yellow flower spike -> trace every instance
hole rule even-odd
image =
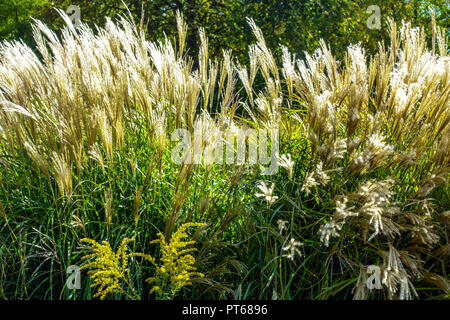
[[[150,291],[149,293],[152,294],[153,292],[160,291],[160,287],[158,286],[154,286]]]
[[[85,238],[80,240],[91,245],[92,254],[86,255],[82,259],[91,261],[81,267],[81,269],[90,269],[88,274],[93,281],[90,287],[98,287],[96,292],[93,297],[99,297],[101,300],[105,298],[108,293],[116,293],[120,292],[129,295],[122,289],[122,282],[128,283],[126,275],[127,276],[129,271],[127,268],[129,258],[134,254],[129,254],[127,244],[135,239],[124,238],[119,246],[115,254],[107,241],[103,241],[101,244],[91,239]],[[133,299],[140,297],[136,293]],[[134,293],[134,289],[130,286],[130,287]]]
[[[195,258],[188,253],[195,251],[195,248],[185,248],[195,244],[195,241],[182,241],[188,237],[187,230],[191,227],[198,227],[204,225],[201,223],[186,223],[179,227],[177,231],[173,233],[168,243],[162,233],[157,234],[158,239],[152,241],[149,243],[158,243],[160,247],[160,259],[161,265],[157,265],[154,260],[152,262],[156,267],[157,275],[146,280],[149,283],[157,282],[158,284],[151,289],[149,293],[158,292],[164,298],[168,299],[173,298],[178,291],[184,286],[193,284],[191,280],[193,276],[204,277],[204,274],[195,271]]]
[[[196,272],[195,259],[191,254],[197,248],[187,248],[197,242],[183,240],[189,237],[187,230],[191,227],[198,227],[204,225],[201,223],[186,223],[179,227],[177,231],[173,234],[168,242],[162,233],[157,233],[157,238],[149,243],[158,243],[160,248],[160,261],[158,264],[155,258],[147,254],[141,253],[129,253],[127,244],[135,239],[124,238],[115,253],[107,241],[99,243],[94,240],[85,238],[80,240],[91,245],[92,253],[84,256],[82,260],[88,260],[89,262],[82,266],[81,269],[91,269],[88,273],[93,281],[90,287],[97,287],[97,292],[92,296],[103,299],[110,293],[120,293],[129,294],[121,288],[123,282],[127,283],[139,300],[139,297],[126,279],[130,271],[127,267],[130,257],[141,257],[153,264],[156,268],[156,275],[145,280],[148,283],[156,283],[150,291],[150,294],[156,292],[163,298],[168,299],[173,298],[178,291],[183,287],[192,284],[193,276],[204,277],[204,273]]]

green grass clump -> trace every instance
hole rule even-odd
[[[389,47],[380,44],[379,53],[368,58],[359,44],[348,48],[345,61],[336,61],[325,43],[313,54],[300,61],[284,47],[281,63],[274,58],[255,22],[249,20],[257,42],[249,47],[249,67],[240,65],[226,50],[221,57],[209,57],[207,37],[201,30],[197,68],[183,51],[185,35],[180,36],[176,45],[170,41],[148,42],[134,23],[121,18],[95,31],[84,25],[76,29],[70,23],[59,36],[37,21],[34,26],[37,53],[20,42],[2,42],[0,53],[0,299],[91,299],[96,297],[118,299],[186,298],[197,299],[440,299],[449,297],[448,265],[450,113],[450,67],[445,30],[436,29],[436,48],[427,49],[424,31],[405,23],[399,31],[394,23],[390,23],[391,41]],[[208,157],[200,157],[201,163],[175,163],[172,152],[179,142],[172,135],[176,129],[184,129],[192,138],[196,132],[234,132],[243,128],[256,130],[278,130],[279,140],[269,139],[268,150],[279,144],[276,174],[265,176],[262,165],[249,163],[208,163]],[[97,259],[84,267],[92,271],[82,274],[80,290],[66,288],[68,266],[82,264],[88,248],[79,245],[84,237],[97,249]],[[379,266],[381,289],[371,290],[366,285],[371,265]],[[182,234],[183,241],[176,241],[185,226],[197,226],[192,235]],[[200,143],[200,155],[212,145],[212,137]],[[104,280],[101,266],[119,277]],[[163,264],[171,266],[172,274],[150,257],[161,257]],[[174,256],[184,259],[183,268],[174,267]],[[158,274],[157,285],[147,282],[148,275]],[[187,30],[179,14],[180,31]],[[158,236],[159,246],[151,245]],[[101,286],[92,291],[91,284]]]

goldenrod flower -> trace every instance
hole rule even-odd
[[[108,293],[116,293],[120,292],[127,294],[122,287],[122,282],[127,282],[127,276],[129,271],[127,268],[129,258],[135,254],[129,254],[127,246],[128,243],[134,241],[134,239],[126,238],[123,239],[116,253],[112,251],[110,244],[106,241],[99,243],[91,239],[85,238],[80,241],[93,245],[92,246],[92,253],[83,257],[83,259],[93,260],[81,267],[81,269],[91,269],[88,273],[93,281],[91,287],[95,287],[98,286],[97,292],[92,297],[99,297],[103,300]]]
[[[188,236],[186,230],[191,227],[202,226],[202,223],[186,223],[181,226],[171,237],[168,243],[162,233],[158,233],[159,239],[154,240],[150,243],[159,243],[160,247],[160,260],[161,264],[157,264],[153,258],[151,261],[156,267],[157,276],[146,279],[149,284],[155,282],[158,284],[151,289],[150,293],[157,292],[161,295],[165,295],[165,297],[172,297],[183,287],[187,285],[192,285],[192,276],[204,277],[204,274],[196,272],[195,262],[195,258],[189,253],[197,249],[187,247],[196,243],[194,241],[184,241]]]

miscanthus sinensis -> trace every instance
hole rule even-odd
[[[285,256],[292,261],[297,253],[300,257],[302,257],[302,254],[300,250],[299,251],[299,247],[303,246],[303,243],[295,240],[294,238],[291,238],[289,242],[284,246],[282,248],[283,251],[287,251],[289,253]]]
[[[327,247],[331,238],[340,236],[340,231],[347,222],[353,220],[349,217],[360,217],[359,223],[364,226],[364,237],[366,237],[370,227],[373,231],[368,241],[372,240],[377,235],[382,234],[392,238],[400,233],[398,225],[391,219],[398,215],[400,210],[392,200],[394,180],[390,178],[381,181],[371,180],[360,184],[355,192],[345,196],[341,196],[336,199],[336,210],[330,221],[320,227],[319,232],[322,241]]]
[[[280,219],[278,219],[277,222],[279,233],[282,234],[283,232],[283,230],[288,230],[288,225],[287,227],[288,221]]]
[[[405,252],[398,252],[390,242],[388,246],[389,247],[388,251],[382,251],[381,256],[383,257],[382,276],[382,283],[385,287],[389,298],[392,299],[395,297],[401,300],[411,300],[413,297],[418,295],[411,281],[411,275],[421,276],[417,269],[414,259],[410,259],[409,255]],[[409,273],[405,265],[409,266]]]
[[[267,203],[267,206],[270,207],[278,198],[278,196],[274,196],[273,194],[273,190],[275,185],[275,183],[272,183],[271,187],[268,187],[265,181],[261,181],[258,186],[262,193],[256,193],[255,196],[258,197],[264,197]]]
[[[108,241],[104,241],[99,243],[92,239],[84,238],[81,241],[91,245],[92,254],[84,256],[83,259],[91,261],[84,265],[80,269],[91,269],[87,272],[93,281],[90,287],[98,287],[96,292],[93,297],[100,297],[100,299],[104,299],[108,293],[122,293],[133,299],[138,299],[140,298],[131,286],[128,280],[128,276],[129,272],[128,265],[129,258],[135,254],[133,254],[128,252],[127,244],[135,239],[124,238],[118,248],[117,252],[113,251]],[[128,294],[123,288],[124,281],[129,286],[133,293],[133,295]]]
[[[315,171],[310,172],[306,177],[301,189],[301,191],[303,191],[307,193],[305,194],[310,194],[312,188],[321,185],[325,185],[330,181],[330,177],[327,175],[326,171],[323,170],[323,163],[321,160],[316,166]]]
[[[279,163],[281,167],[285,168],[288,173],[290,179],[294,178],[293,177],[294,169],[295,162],[291,159],[291,155],[289,154],[285,154],[287,155],[282,155],[279,160]]]

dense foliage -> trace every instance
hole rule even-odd
[[[450,171],[450,64],[446,30],[436,26],[431,34],[412,23],[397,24],[392,19],[378,32],[386,34],[386,42],[365,50],[366,43],[350,45],[336,33],[329,34],[324,23],[311,31],[328,37],[330,43],[314,38],[302,40],[283,38],[266,24],[274,16],[254,2],[255,15],[262,20],[247,19],[242,27],[252,31],[225,40],[207,34],[222,22],[196,16],[202,10],[221,15],[208,7],[176,15],[174,24],[162,27],[168,39],[152,40],[152,30],[126,14],[107,20],[94,27],[88,23],[75,28],[63,11],[56,12],[63,28],[37,21],[32,24],[33,36],[25,42],[5,41],[0,44],[0,298],[7,299],[104,299],[234,298],[239,299],[449,299],[450,287],[448,278],[450,209],[448,184]],[[211,163],[210,146],[219,142],[222,133],[236,133],[244,132],[279,132],[266,141],[279,169],[272,175],[265,174],[264,166],[249,162]],[[187,149],[200,158],[200,163],[176,163],[173,151],[179,143],[172,133],[181,128],[190,136],[198,132],[214,132],[219,135],[204,135],[199,148]],[[81,288],[67,288],[68,266],[81,266]],[[380,289],[372,289],[366,284],[373,266],[380,269]],[[248,146],[247,161],[255,138],[249,135],[243,144]],[[95,8],[109,13],[122,8],[112,5]],[[132,14],[141,14],[138,3],[129,5]],[[191,39],[185,30],[197,30],[198,38]],[[235,59],[233,52],[245,54],[246,58]],[[344,28],[343,35],[351,35],[353,31]],[[240,17],[235,12],[224,20]],[[281,13],[284,2],[276,2]],[[305,46],[314,52],[299,51]]]
[[[54,8],[65,10],[71,5],[78,5],[81,10],[81,20],[85,23],[102,25],[107,17],[113,17],[117,14],[131,14],[136,21],[140,21],[143,10],[145,13],[145,22],[148,40],[160,40],[163,34],[172,37],[176,35],[175,10],[183,12],[189,24],[187,36],[187,46],[194,58],[198,53],[197,46],[199,28],[204,28],[209,38],[210,53],[214,56],[220,55],[222,49],[232,49],[235,56],[247,62],[247,47],[252,41],[251,31],[245,19],[249,17],[253,18],[265,35],[268,45],[275,50],[276,57],[280,54],[277,44],[282,43],[294,52],[313,51],[319,47],[319,40],[324,39],[326,43],[333,43],[332,52],[342,59],[347,46],[359,42],[371,53],[375,53],[378,41],[388,39],[387,19],[392,18],[395,22],[410,21],[425,27],[429,36],[431,35],[431,21],[430,8],[436,11],[436,24],[447,29],[450,25],[449,18],[450,5],[444,0],[402,0],[398,1],[382,0],[309,0],[305,1],[287,0],[155,0],[148,1],[134,0],[65,0],[61,1],[39,0],[3,0],[0,4],[0,39],[21,39],[30,44],[32,43],[31,17],[39,19],[56,31],[65,24]],[[367,29],[366,21],[374,13],[366,11],[370,5],[380,6],[382,29]]]

